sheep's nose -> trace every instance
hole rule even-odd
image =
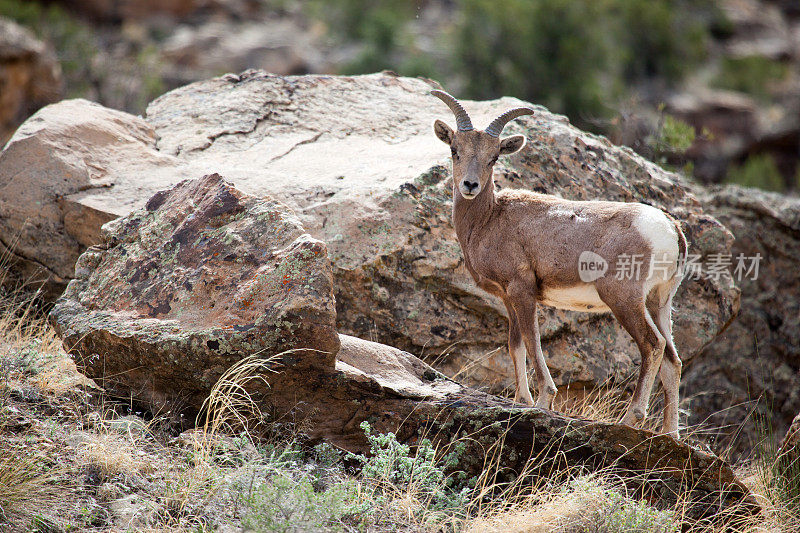
[[[471,192],[479,186],[479,182],[472,182],[464,179],[463,183],[469,192]]]

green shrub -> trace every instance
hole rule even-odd
[[[719,73],[714,81],[714,85],[720,88],[744,92],[758,98],[765,99],[769,97],[771,85],[785,79],[789,72],[789,67],[783,63],[760,55],[753,55],[739,58],[726,57],[722,61]]]
[[[676,0],[610,0],[602,2],[591,0],[515,0],[503,3],[501,8],[494,0],[461,0],[463,12],[457,34],[455,53],[470,96],[485,98],[509,94],[541,103],[555,111],[566,113],[579,125],[591,126],[591,118],[607,115],[610,107],[624,94],[624,86],[657,77],[669,83],[677,81],[705,57],[709,38],[708,19],[718,15],[710,1],[692,2]]]
[[[354,483],[342,483],[318,492],[310,479],[304,477],[298,480],[278,474],[274,476],[253,491],[246,502],[248,510],[243,522],[244,529],[259,532],[282,532],[339,531],[344,529],[343,520],[354,512],[354,502],[358,499]]]
[[[439,79],[447,86],[462,85],[459,97],[481,99],[510,95],[540,103],[557,112],[566,113],[578,125],[591,128],[597,123],[594,119],[609,115],[613,106],[626,92],[626,87],[656,77],[671,83],[679,80],[705,57],[711,29],[725,19],[712,0],[508,0],[499,4],[494,0],[457,0],[452,7],[452,23],[443,25],[435,60],[419,46],[409,24],[417,14],[419,3],[396,0],[335,0],[331,3],[315,0],[309,9],[311,16],[326,23],[331,36],[340,43],[358,44],[362,49],[356,59],[340,67],[341,73],[363,73],[390,68],[403,75],[423,75]]]
[[[566,113],[576,122],[586,122],[582,118],[607,114],[603,103],[616,100],[621,94],[619,78],[614,75],[614,42],[608,38],[608,27],[603,17],[605,3],[588,0],[560,0],[550,1],[510,0],[501,4],[491,0],[460,0],[461,13],[455,32],[454,63],[458,70],[457,75],[464,79],[466,96],[473,98],[494,98],[504,95],[512,95],[543,104],[554,111]]]
[[[613,488],[603,485],[591,477],[580,477],[571,481],[565,489],[568,494],[587,501],[591,511],[580,518],[579,522],[566,529],[571,532],[578,533],[677,533],[681,528],[670,512],[657,510],[643,501],[630,498]]]
[[[734,166],[729,169],[725,181],[729,183],[733,183],[748,187],[754,187],[766,190],[779,192],[785,190],[785,184],[782,176],[773,158],[768,154],[755,154],[748,157],[742,166]]]
[[[371,455],[367,457],[360,455],[353,456],[362,463],[362,477],[375,488],[379,501],[383,500],[382,496],[389,492],[408,490],[418,497],[425,505],[428,511],[440,511],[449,510],[456,513],[462,510],[468,501],[470,489],[463,474],[455,477],[447,476],[444,471],[454,469],[465,447],[457,446],[439,462],[436,457],[436,451],[429,440],[423,439],[412,455],[411,446],[398,442],[394,433],[373,435],[369,423],[365,421],[361,425],[369,442]]]
[[[693,126],[670,115],[662,114],[655,132],[648,140],[648,144],[653,151],[655,160],[658,161],[663,157],[670,154],[682,154],[687,151],[694,141],[696,137],[695,131]]]

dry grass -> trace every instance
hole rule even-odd
[[[27,522],[29,518],[53,505],[56,499],[57,495],[52,486],[56,473],[47,467],[41,457],[36,456],[25,450],[3,446],[0,450],[0,531],[4,524]]]
[[[152,464],[147,457],[136,453],[136,444],[128,437],[112,433],[102,433],[100,434],[87,434],[84,439],[77,447],[78,458],[81,465],[96,469],[106,477],[122,474],[130,475],[136,473],[144,473],[150,471]]]
[[[191,460],[192,466],[174,471],[167,481],[165,500],[167,508],[172,515],[180,517],[185,514],[188,504],[200,505],[214,497],[222,484],[219,466],[215,462],[215,456],[225,441],[222,437],[229,435],[238,435],[252,445],[252,436],[264,417],[248,390],[257,385],[269,386],[264,375],[273,371],[274,362],[281,354],[267,358],[254,354],[239,361],[228,369],[219,379],[206,399],[197,418],[197,430],[188,434],[193,452]]]
[[[464,530],[468,533],[484,532],[489,533],[511,532],[528,533],[572,532],[590,532],[635,531],[636,526],[645,525],[647,531],[673,532],[677,530],[677,525],[668,513],[659,513],[642,502],[627,497],[618,480],[601,472],[576,478],[573,482],[556,487],[544,488],[522,498],[515,505],[489,510],[468,523]]]

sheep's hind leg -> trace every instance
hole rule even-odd
[[[602,300],[606,303],[625,330],[632,336],[638,347],[641,355],[641,363],[639,377],[630,404],[621,422],[632,426],[643,420],[647,414],[649,399],[655,379],[663,357],[666,341],[659,331],[646,308],[645,297],[640,287],[636,288],[617,288],[607,287],[597,284],[598,292]]]
[[[672,301],[677,289],[678,283],[668,288],[668,293],[665,303],[660,302],[653,319],[661,334],[665,337],[666,345],[659,373],[664,391],[664,419],[662,429],[662,433],[671,435],[678,439],[679,433],[679,390],[681,375],[682,363],[675,347],[672,332]]]

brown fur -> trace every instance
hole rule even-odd
[[[525,354],[531,355],[539,384],[537,407],[550,408],[557,391],[547,368],[541,349],[536,305],[549,302],[549,295],[571,288],[581,295],[595,291],[604,306],[597,306],[586,298],[570,308],[611,312],[631,335],[639,348],[642,360],[639,378],[630,406],[622,422],[632,424],[644,418],[655,375],[660,367],[666,397],[664,432],[677,435],[677,388],[680,377],[680,360],[672,342],[670,309],[672,298],[681,279],[678,270],[671,278],[648,289],[641,279],[617,279],[610,274],[590,283],[581,282],[578,268],[580,252],[588,250],[601,256],[612,266],[621,254],[639,254],[647,266],[653,253],[650,241],[633,226],[643,208],[642,204],[598,201],[573,201],[523,190],[506,190],[496,193],[492,179],[493,165],[501,154],[517,152],[524,144],[524,136],[499,139],[477,130],[455,132],[438,119],[434,126],[437,137],[451,146],[453,157],[453,222],[467,268],[479,287],[503,300],[509,316],[509,352],[514,363],[517,388],[516,401],[521,397],[532,404],[525,368]],[[686,243],[678,223],[671,219],[677,231],[680,255],[685,255]]]

